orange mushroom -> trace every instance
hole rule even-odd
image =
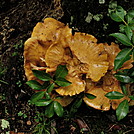
[[[89,69],[87,70],[83,70],[84,72],[82,73],[86,73],[87,78],[90,78],[94,81],[99,81],[102,76],[104,76],[108,69],[109,65],[108,61],[107,60],[107,54],[105,53],[103,44],[96,44],[97,40],[94,36],[82,33],[75,33],[75,35],[70,38],[72,39],[68,39],[68,43],[71,50],[74,55],[79,59],[81,63],[84,63],[86,67],[84,67]]]
[[[66,64],[68,70],[68,74],[65,78],[73,84],[65,87],[58,87],[60,88],[55,87],[55,91],[63,97],[62,99],[55,99],[55,101],[58,101],[61,105],[66,106],[72,102],[71,96],[84,92],[92,94],[96,96],[96,98],[92,100],[87,98],[86,95],[83,99],[86,104],[96,109],[102,110],[106,111],[110,109],[110,105],[114,109],[116,109],[122,100],[127,99],[129,102],[129,98],[125,97],[119,100],[110,100],[104,95],[109,92],[114,91],[122,92],[119,81],[114,78],[113,73],[115,73],[113,70],[114,66],[114,62],[115,58],[120,51],[119,46],[114,43],[112,43],[109,45],[105,43],[101,43],[97,44],[97,39],[93,36],[88,34],[77,32],[72,36],[72,31],[69,27],[58,21],[52,18],[45,18],[44,22],[40,22],[35,26],[31,37],[25,42],[24,51],[24,67],[26,76],[29,81],[35,79],[41,82],[32,74],[32,69],[42,70],[46,70],[47,73],[54,72],[59,64]],[[128,69],[132,67],[132,59],[123,64],[122,69]],[[52,95],[56,95],[53,92]]]
[[[28,79],[28,80],[35,79],[37,79],[33,76],[32,69],[45,70],[45,68],[47,72],[54,72],[58,64],[62,62],[61,58],[63,57],[62,55],[64,51],[63,46],[65,47],[66,43],[65,44],[64,38],[70,35],[71,33],[71,29],[67,26],[66,26],[62,23],[52,18],[48,18],[44,20],[44,23],[39,22],[34,28],[34,29],[30,38],[25,42],[24,51],[24,65],[25,73]],[[54,59],[56,60],[55,56],[58,58],[57,61],[56,65],[55,66]],[[56,53],[57,55],[57,56],[55,55]],[[59,51],[57,50],[60,49]],[[57,42],[59,43],[56,43]],[[59,45],[60,44],[62,45]],[[58,55],[59,54],[61,55]]]
[[[80,93],[84,91],[85,89],[85,84],[84,80],[81,79],[77,76],[75,76],[73,77],[68,74],[66,77],[66,79],[72,83],[71,85],[65,87],[61,87],[57,89],[56,88],[56,92],[60,94],[61,95],[67,95],[72,96]]]
[[[42,59],[46,58],[45,57],[46,52],[49,46],[45,44],[41,45],[43,44],[40,44],[38,40],[36,39],[38,38],[30,38],[25,42],[24,47],[24,65],[25,73],[27,77],[28,80],[36,79],[33,74],[32,71],[32,69],[37,69],[38,67],[42,70],[44,70],[46,66],[46,64]]]
[[[106,96],[105,98],[105,94],[108,93],[101,88],[102,87],[92,86],[93,87],[89,89],[86,93],[92,94],[97,97],[94,99],[89,99],[85,96],[83,99],[84,101],[87,105],[96,109],[106,111],[110,109],[110,101]]]
[[[86,104],[94,108],[99,110],[103,110],[106,111],[110,109],[110,105],[115,110],[122,101],[126,99],[129,101],[131,100],[126,96],[120,99],[117,99],[111,100],[104,96],[109,92],[116,91],[122,93],[122,90],[120,86],[120,82],[115,78],[111,72],[108,72],[102,79],[101,83],[99,83],[99,84],[95,82],[93,83],[92,81],[88,80],[86,80],[86,93],[92,94],[96,96],[96,98],[92,100],[87,98],[88,97],[84,97],[83,100],[84,100]]]
[[[68,106],[73,100],[73,98],[69,96],[62,96],[64,97],[59,99],[55,99],[53,100],[58,102],[64,107]]]
[[[56,44],[52,44],[48,49],[46,53],[45,58],[46,65],[50,68],[55,68],[56,71],[57,66],[63,62],[63,59],[65,51],[63,47],[60,43],[54,43]]]
[[[114,61],[118,53],[121,51],[118,45],[112,42],[111,45],[109,45],[106,43],[104,43],[104,47],[106,52],[108,55],[109,66],[109,70],[112,70],[114,67]],[[133,67],[132,63],[131,65],[132,61],[133,60],[130,60],[126,61],[123,65],[121,69],[129,69]]]
[[[119,85],[119,81],[113,76],[112,72],[110,72],[106,73],[106,74],[102,79],[102,87],[104,91],[109,92],[113,91],[115,88],[116,86],[118,89]]]
[[[108,56],[109,66],[109,70],[112,70],[114,67],[114,62],[115,58],[120,51],[119,46],[116,44],[112,42],[111,45],[109,45],[106,43],[104,43],[104,47],[106,52],[107,52]]]
[[[72,31],[69,27],[62,23],[52,18],[46,18],[44,21],[44,23],[39,22],[34,28],[32,34],[31,38],[32,37],[36,37],[43,43],[47,42],[47,44],[50,44],[58,42],[59,40],[64,38],[70,35],[71,35],[71,31]]]
[[[103,85],[102,83],[103,90],[107,92],[107,93],[112,91],[116,91],[122,93],[123,94],[122,90],[120,86],[120,82],[113,76],[112,72],[108,72],[103,78]],[[126,96],[120,99],[117,99],[111,100],[111,104],[113,109],[115,110],[122,101],[126,99],[129,101],[130,99]]]

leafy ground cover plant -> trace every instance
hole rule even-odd
[[[6,68],[4,69],[2,64],[0,60],[0,83],[8,84],[6,81],[2,80],[2,76],[3,76],[7,69]]]
[[[67,81],[65,78],[65,77],[67,74],[67,70],[65,66],[60,65],[57,69],[54,76],[52,77],[51,78],[50,74],[43,72],[45,71],[33,70],[33,74],[39,79],[45,82],[42,85],[38,82],[35,80],[31,80],[26,83],[27,84],[33,89],[36,90],[40,91],[33,94],[30,100],[31,103],[36,105],[37,106],[44,106],[46,107],[45,111],[45,115],[50,118],[56,113],[59,117],[62,117],[64,112],[63,108],[59,102],[53,100],[56,99],[60,99],[60,97],[59,96],[55,97],[52,98],[51,95],[50,95],[55,86],[67,86],[71,84],[71,82]],[[45,89],[44,90],[44,91],[41,90]]]
[[[120,99],[124,97],[124,96],[128,96],[131,100],[134,100],[134,96],[133,95],[129,96],[126,86],[127,84],[131,84],[134,83],[134,68],[122,70],[119,70],[125,62],[131,59],[134,61],[134,10],[131,10],[127,12],[120,6],[116,6],[109,10],[109,11],[111,19],[117,22],[123,23],[124,24],[120,24],[119,27],[120,28],[118,33],[113,33],[109,35],[112,36],[116,38],[119,42],[126,46],[126,47],[121,50],[116,57],[114,61],[114,70],[118,72],[114,74],[115,78],[121,82],[121,85],[123,94],[118,92],[110,92],[106,94],[106,98],[107,97],[110,99]],[[128,114],[129,110],[129,105],[128,100],[125,100],[121,102],[116,110],[117,119],[120,120],[122,119]]]
[[[53,123],[54,121],[49,118],[46,118],[44,113],[42,112],[36,112],[36,116],[34,117],[36,124],[36,125],[34,129],[33,133],[38,134],[44,134],[42,133],[47,134],[51,134],[52,131],[57,134],[56,128],[55,128],[53,124],[55,123]]]
[[[118,55],[117,56],[115,60],[114,69],[115,70],[120,69],[124,62],[126,62],[128,60],[132,59],[130,58],[134,59],[134,10],[133,10],[126,12],[121,6],[117,6],[117,7],[111,10],[109,10],[110,14],[110,16],[113,20],[117,22],[121,22],[125,24],[121,24],[119,25],[120,29],[120,32],[118,33],[114,33],[109,35],[115,37],[116,39],[124,45],[128,47],[123,49],[122,49]]]
[[[65,78],[68,73],[68,71],[65,65],[59,65],[53,77],[50,76],[50,74],[46,73],[43,71],[37,70],[33,70],[33,74],[39,79],[45,82],[42,84],[35,80],[31,80],[27,82],[26,82],[33,90],[38,91],[31,96],[30,103],[35,105],[38,106],[42,106],[46,107],[45,109],[45,113],[46,117],[50,118],[54,116],[54,112],[55,113],[60,117],[62,117],[64,112],[64,110],[61,104],[57,101],[54,100],[61,99],[62,99],[62,96],[51,95],[55,93],[53,93],[53,89],[58,86],[62,87],[67,86],[68,86],[72,83],[68,81]],[[76,100],[72,106],[70,110],[70,111],[71,114],[75,113],[80,106],[82,102],[83,97],[85,96],[90,99],[93,99],[97,97],[91,94],[85,93],[80,93],[82,94],[75,96]],[[74,98],[73,96],[72,98]]]
[[[70,108],[70,111],[69,109],[66,115],[66,111],[64,108],[58,101],[58,100],[65,101],[61,99],[64,97],[62,96],[56,96],[55,93],[54,89],[59,86],[62,87],[67,86],[71,84],[71,82],[67,81],[65,78],[68,73],[68,71],[65,65],[59,65],[53,77],[49,74],[44,71],[34,70],[32,70],[34,75],[40,80],[44,82],[41,85],[38,81],[34,80],[27,81],[26,84],[30,86],[35,92],[31,97],[31,98],[29,102],[31,102],[29,103],[38,107],[44,107],[44,113],[38,113],[36,117],[35,116],[35,120],[37,123],[33,132],[42,134],[43,133],[50,133],[50,126],[53,119],[54,114],[55,114],[60,117],[61,117],[64,115],[70,118],[76,113],[78,109],[81,105],[83,101],[83,97],[85,96],[90,99],[93,99],[97,97],[93,95],[86,93],[82,93],[71,98],[75,99],[74,100]],[[53,128],[55,132],[57,131],[55,130],[57,129]]]

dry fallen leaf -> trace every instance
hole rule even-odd
[[[80,129],[81,130],[86,131],[90,131],[90,130],[87,124],[84,120],[78,119],[73,120],[77,123]]]

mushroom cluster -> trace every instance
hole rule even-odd
[[[52,18],[46,18],[43,22],[39,22],[34,28],[31,37],[25,42],[24,51],[24,67],[26,76],[28,80],[37,80],[40,82],[33,74],[32,69],[41,70],[46,70],[46,72],[51,74],[56,71],[58,65],[66,65],[68,72],[66,79],[72,83],[71,85],[64,87],[59,87],[54,90],[60,95],[65,97],[63,101],[67,101],[66,98],[70,100],[71,96],[76,95],[82,92],[88,93],[92,94],[96,96],[96,98],[92,100],[87,98],[86,95],[83,99],[86,104],[96,109],[103,110],[105,111],[110,109],[110,105],[115,110],[121,101],[129,98],[123,98],[119,100],[110,100],[104,96],[105,94],[111,91],[117,91],[122,93],[119,81],[112,75],[116,72],[113,71],[114,65],[114,60],[116,56],[120,51],[118,44],[112,43],[109,45],[106,43],[97,43],[97,39],[93,36],[85,33],[76,32],[72,35],[72,30],[66,25]],[[124,69],[128,69],[132,67],[131,60],[127,61],[122,67]]]

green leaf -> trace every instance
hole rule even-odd
[[[61,99],[65,97],[62,96],[56,96],[55,99]]]
[[[53,89],[55,85],[55,83],[50,84],[47,88],[47,92],[50,93]]]
[[[115,10],[113,11],[111,11],[110,15],[111,19],[112,19],[117,22],[122,22],[124,19],[125,14],[126,16],[126,12],[121,6],[117,6]]]
[[[23,116],[24,114],[21,110],[18,114],[18,116]]]
[[[51,102],[46,108],[45,112],[45,116],[48,116],[46,117],[51,118],[54,114],[54,102]]]
[[[55,81],[56,84],[62,87],[67,86],[68,86],[72,83],[63,78],[57,78]]]
[[[127,36],[129,39],[130,40],[131,40],[133,33],[130,27],[127,25],[125,28],[125,32]]]
[[[129,109],[129,105],[127,100],[123,100],[125,101],[122,101],[119,105],[116,110],[116,114],[118,121],[119,121],[125,117],[126,117],[127,113],[128,115]]]
[[[86,93],[85,93],[85,96],[89,99],[95,99],[97,97],[92,94]]]
[[[111,12],[110,16],[112,20],[113,20],[117,22],[122,22],[122,19],[116,14],[117,13]]]
[[[131,22],[133,18],[134,17],[131,17],[128,13],[125,18],[126,18],[128,24],[131,23]]]
[[[133,72],[131,72],[130,76],[134,77],[134,69]]]
[[[48,81],[52,80],[52,78],[49,74],[44,72],[45,71],[36,70],[32,70],[32,71],[34,75],[34,76],[43,81]]]
[[[128,97],[132,100],[134,100],[134,95]]]
[[[37,106],[45,106],[49,105],[52,101],[51,99],[39,99],[41,100],[37,100],[34,104]]]
[[[120,24],[119,27],[119,31],[123,33],[124,33],[126,25],[122,24]]]
[[[134,30],[134,19],[129,23],[129,26],[133,32]]]
[[[130,12],[129,10],[127,14],[133,18],[134,18],[134,10],[130,10]]]
[[[26,84],[29,85],[32,89],[39,90],[43,89],[43,87],[40,83],[35,80],[29,80],[31,81],[27,81]]]
[[[109,5],[109,9],[113,9],[117,8],[117,1],[110,1],[108,7]]]
[[[109,99],[113,100],[114,99],[120,99],[124,97],[125,96],[121,93],[116,91],[111,91],[113,92],[108,92],[105,96]]]
[[[114,33],[109,35],[114,37],[123,44],[127,46],[132,46],[133,45],[130,40],[125,34],[119,33]]]
[[[134,81],[134,79],[129,76],[120,74],[116,74],[114,75],[116,79],[124,83],[133,83]]]
[[[38,92],[33,94],[30,100],[31,100],[32,103],[34,103],[38,100],[43,98],[45,93],[44,91],[40,91]]]
[[[46,99],[50,99],[51,98],[48,92],[45,92],[45,97]]]
[[[128,95],[127,88],[126,89],[126,84],[122,83],[120,84],[123,94]]]
[[[125,62],[131,58],[130,54],[132,53],[132,49],[126,48],[124,49],[122,49],[118,54],[115,59],[114,64],[114,70],[116,70],[120,68],[121,68],[124,63]]]
[[[134,45],[134,33],[132,36],[132,41]]]
[[[50,85],[50,81],[45,81],[42,86],[43,86],[43,89],[48,89],[46,88]]]
[[[133,47],[132,54],[132,59],[134,62],[134,49]]]
[[[66,67],[66,65],[59,65],[56,70],[55,75],[55,77],[56,79],[60,77],[61,78],[65,78],[68,73],[68,71]]]
[[[78,108],[81,106],[82,102],[82,98],[77,98],[76,100],[71,107],[70,112],[72,115],[77,112]]]
[[[8,85],[10,83],[5,82],[7,81],[0,80],[0,82]]]
[[[126,69],[118,71],[116,74],[119,74],[129,76],[134,76],[134,68],[129,68],[131,69]]]
[[[117,6],[116,11],[117,16],[122,20],[124,20],[124,16],[126,15],[126,11],[120,6]]]
[[[56,114],[60,117],[62,117],[64,112],[64,110],[60,103],[56,101],[54,101],[54,110]]]

